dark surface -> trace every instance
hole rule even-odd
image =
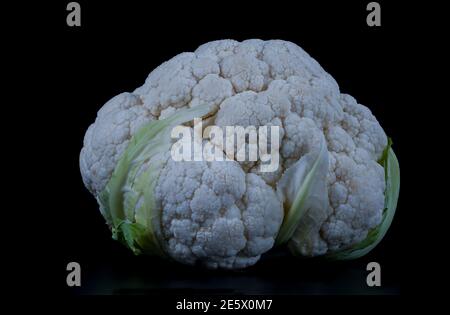
[[[120,261],[88,260],[82,261],[83,283],[81,288],[67,290],[76,294],[135,294],[206,295],[217,295],[222,296],[234,294],[259,295],[290,295],[294,294],[309,295],[338,295],[347,294],[358,295],[362,294],[367,295],[378,294],[395,295],[400,294],[400,276],[398,268],[395,264],[375,256],[382,267],[382,287],[368,287],[366,283],[367,272],[366,265],[370,261],[369,257],[356,261],[348,262],[326,262],[315,259],[306,261],[292,258],[286,253],[282,253],[278,250],[274,250],[253,267],[238,271],[208,270],[189,267],[154,259],[150,257],[134,257],[126,252],[120,257]]]
[[[48,84],[48,97],[39,111],[45,121],[40,127],[49,140],[35,149],[49,154],[42,158],[43,168],[51,171],[42,176],[46,192],[37,201],[47,205],[41,234],[50,248],[44,259],[49,270],[42,291],[60,294],[168,294],[204,292],[223,294],[241,293],[248,294],[399,294],[401,289],[404,252],[402,229],[412,176],[408,169],[413,166],[402,154],[412,140],[404,136],[402,120],[406,105],[400,101],[402,93],[409,93],[401,84],[405,76],[403,69],[409,57],[401,52],[406,31],[396,21],[400,10],[388,2],[380,1],[382,8],[382,27],[370,29],[366,24],[366,2],[300,4],[294,7],[289,2],[277,1],[270,4],[240,2],[220,2],[214,6],[189,3],[157,7],[128,1],[120,4],[79,1],[82,8],[82,28],[68,28],[65,23],[65,3],[45,6],[49,17],[43,21],[40,42],[46,49],[36,46],[42,76]],[[329,263],[318,260],[301,260],[291,257],[281,249],[265,257],[255,266],[242,271],[211,271],[177,265],[151,257],[137,257],[113,240],[100,214],[95,200],[84,187],[79,172],[78,159],[85,130],[95,119],[96,112],[111,97],[125,91],[130,91],[142,84],[150,71],[163,62],[184,51],[191,51],[205,42],[226,38],[241,40],[252,38],[289,40],[301,46],[336,79],[342,92],[350,94],[360,103],[370,108],[394,143],[393,147],[399,160],[402,173],[400,200],[392,226],[382,243],[366,257],[352,262]],[[75,289],[65,286],[66,266],[69,261],[80,262],[82,270],[82,287]],[[366,287],[366,264],[371,261],[380,262],[382,269],[382,288]]]

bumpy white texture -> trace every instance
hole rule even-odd
[[[89,126],[84,138],[84,145],[81,151],[80,158],[80,169],[85,186],[95,195],[98,195],[104,188],[108,182],[117,163],[127,146],[129,141],[134,133],[146,123],[156,119],[143,105],[140,97],[134,94],[126,93],[121,93],[110,100],[98,111],[96,120],[93,124]]]
[[[274,245],[274,237],[277,233],[283,217],[282,207],[272,188],[257,176],[253,174],[246,174],[235,161],[219,162],[175,162],[169,158],[166,165],[161,172],[156,190],[156,198],[160,200],[163,211],[162,220],[162,229],[164,236],[164,244],[171,257],[183,263],[193,264],[198,260],[207,266],[213,268],[241,268],[254,264],[259,258],[261,254],[269,250]]]
[[[183,53],[162,64],[150,73],[144,84],[133,92],[120,94],[107,103],[99,112],[96,121],[87,131],[80,159],[80,167],[84,182],[95,196],[104,188],[128,142],[136,130],[146,122],[163,118],[183,107],[191,107],[206,103],[218,110],[210,122],[220,126],[235,125],[247,126],[276,125],[281,128],[280,169],[273,173],[257,173],[258,162],[251,164],[232,162],[168,162],[162,171],[156,189],[158,201],[162,203],[162,224],[165,245],[169,255],[182,262],[193,263],[200,261],[211,267],[238,268],[255,263],[261,254],[271,248],[281,222],[282,210],[274,190],[282,172],[319,143],[314,141],[314,128],[321,130],[325,137],[330,157],[329,171],[327,176],[329,204],[326,217],[317,222],[317,234],[298,247],[303,255],[316,256],[348,247],[364,239],[369,230],[380,224],[384,201],[384,169],[376,162],[387,143],[386,135],[369,109],[359,104],[349,95],[341,94],[335,80],[313,59],[304,50],[292,43],[279,40],[264,41],[255,39],[245,41],[223,40],[206,43],[192,53]]]

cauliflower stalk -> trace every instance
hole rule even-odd
[[[237,269],[252,265],[276,244],[286,244],[293,254],[310,257],[323,256],[335,259],[353,259],[366,254],[380,242],[389,227],[395,212],[399,190],[399,166],[390,142],[371,111],[348,95],[340,93],[337,83],[319,64],[297,45],[281,40],[248,40],[244,41],[220,40],[201,45],[194,53],[183,53],[164,63],[151,72],[144,84],[131,93],[122,93],[108,101],[99,111],[96,120],[87,130],[80,156],[80,168],[84,183],[96,198],[114,238],[122,242],[136,254],[146,253],[165,257],[187,264],[199,263],[211,268]],[[175,141],[169,136],[173,128],[181,123],[194,130],[193,119],[201,116],[208,126],[278,126],[280,131],[279,168],[273,172],[260,172],[261,161],[173,161],[169,150]],[[212,139],[203,139],[201,143],[215,145]]]

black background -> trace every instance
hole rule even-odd
[[[154,295],[215,294],[219,296],[230,294],[398,294],[407,290],[403,284],[405,253],[403,225],[406,220],[405,209],[409,207],[409,186],[414,178],[408,173],[413,164],[403,155],[412,141],[406,135],[404,121],[409,108],[401,101],[402,95],[411,92],[401,83],[407,79],[405,69],[411,57],[403,49],[410,32],[401,21],[403,10],[386,1],[380,1],[382,12],[382,27],[368,27],[366,21],[368,1],[329,2],[277,1],[272,2],[244,1],[191,2],[154,4],[129,1],[113,2],[80,1],[82,27],[67,27],[66,22],[66,1],[53,4],[45,4],[45,19],[41,20],[32,45],[39,68],[37,79],[43,82],[43,105],[36,113],[39,129],[47,140],[36,145],[35,150],[45,152],[37,158],[45,170],[40,176],[44,192],[38,195],[36,203],[45,204],[45,212],[38,222],[40,242],[31,251],[46,264],[46,282],[41,284],[40,293],[71,294],[150,294]],[[402,172],[401,191],[396,216],[388,233],[380,245],[367,256],[351,262],[329,263],[318,260],[301,260],[289,257],[281,248],[264,257],[258,264],[243,271],[210,271],[172,264],[149,257],[137,257],[113,240],[100,214],[95,200],[84,187],[79,172],[78,158],[84,134],[102,105],[113,96],[140,86],[155,67],[179,53],[194,50],[204,42],[227,38],[242,40],[251,38],[288,40],[298,44],[322,65],[338,82],[341,92],[351,94],[360,103],[369,107],[393,141]],[[82,288],[67,288],[65,266],[71,261],[80,262],[82,270]],[[366,264],[371,261],[378,261],[382,268],[382,288],[366,287]]]

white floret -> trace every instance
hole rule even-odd
[[[143,125],[155,119],[146,108],[141,105],[141,101],[139,97],[133,94],[127,93],[123,93],[116,96],[109,101],[99,110],[96,120],[88,129],[84,138],[84,145],[80,154],[80,170],[85,186],[95,195],[101,192],[104,188],[109,180],[114,169],[119,159],[126,148],[133,134]]]
[[[209,267],[234,268],[241,268],[251,265],[257,261],[261,255],[272,247],[282,221],[283,215],[282,205],[272,188],[254,174],[246,175],[239,165],[235,161],[223,162],[175,162],[169,159],[167,165],[162,169],[156,189],[155,195],[162,208],[162,230],[164,235],[166,250],[172,258],[181,262],[192,264],[199,262]]]

